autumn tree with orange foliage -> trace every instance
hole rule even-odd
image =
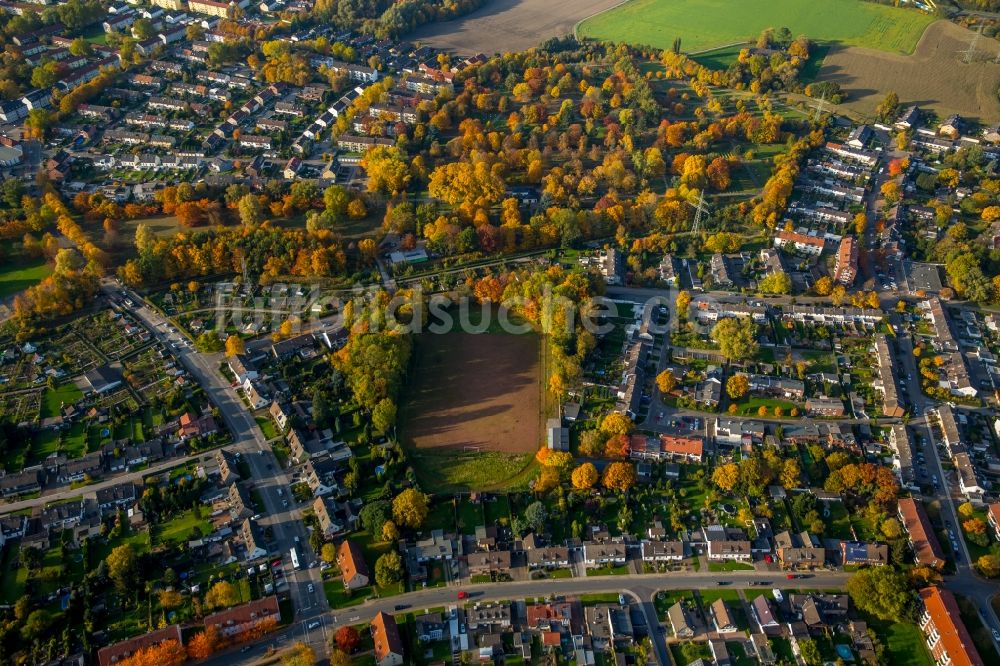
[[[190,658],[195,660],[206,659],[219,649],[224,646],[224,642],[219,635],[218,629],[215,626],[209,625],[203,631],[198,633],[189,642],[187,648],[188,654]]]
[[[607,489],[622,492],[629,490],[636,483],[636,474],[634,465],[628,462],[615,462],[608,465],[604,472],[602,479],[602,483]]]
[[[168,640],[159,644],[139,649],[138,651],[127,657],[118,661],[116,666],[181,666],[188,658],[187,652],[177,640]]]

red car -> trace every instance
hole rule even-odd
[[[787,574],[786,577],[787,579],[792,580],[796,578],[796,575],[792,574]]]
[[[467,592],[463,591],[459,591],[457,594],[457,599],[460,600],[467,599],[469,595],[468,594]]]

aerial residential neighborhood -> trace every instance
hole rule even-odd
[[[0,0],[0,662],[25,665],[352,664],[966,665],[1000,663],[1000,7],[994,3],[824,1],[602,0],[542,4],[539,0],[232,0]]]

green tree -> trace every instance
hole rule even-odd
[[[898,113],[900,104],[898,94],[890,90],[876,108],[875,112],[881,121],[889,121],[894,119]]]
[[[758,282],[758,289],[761,293],[768,294],[787,294],[791,293],[792,287],[792,282],[790,276],[786,273],[782,271],[773,271],[767,275]]]
[[[106,559],[108,575],[120,593],[124,594],[137,584],[138,572],[138,560],[135,552],[131,544],[124,544],[114,548]]]
[[[227,581],[218,581],[208,591],[205,596],[204,603],[206,607],[211,609],[218,608],[227,608],[238,604],[241,600],[239,592],[233,584]]]
[[[259,199],[256,195],[248,193],[241,198],[238,203],[238,210],[241,222],[248,227],[255,227],[264,221],[265,217],[264,209]]]
[[[546,507],[541,501],[536,501],[526,507],[524,514],[524,520],[529,527],[537,533],[543,532],[548,518],[548,512]]]
[[[718,322],[711,331],[711,337],[719,344],[720,352],[730,362],[744,360],[753,357],[760,347],[755,338],[756,334],[756,326],[748,320],[740,318],[725,318]]]
[[[799,647],[802,658],[808,666],[818,666],[823,663],[822,657],[819,649],[815,641],[811,639],[806,639],[798,642]]]
[[[887,621],[897,621],[902,618],[912,617],[912,596],[905,575],[888,566],[860,570],[850,578],[847,584],[847,590],[855,605],[861,610],[869,613],[879,619]]]
[[[385,587],[393,585],[401,580],[403,571],[402,566],[402,560],[399,554],[394,550],[390,550],[379,557],[375,565],[375,576],[376,582],[379,587]]]
[[[359,513],[359,517],[362,527],[372,535],[391,517],[392,506],[390,502],[386,500],[376,500],[371,502],[366,503]]]
[[[372,425],[376,432],[385,433],[395,425],[397,416],[397,408],[394,402],[389,398],[383,398],[375,407],[372,413]]]
[[[403,491],[393,500],[392,509],[393,517],[396,524],[415,529],[421,527],[429,512],[429,501],[427,496],[414,488],[408,488]]]

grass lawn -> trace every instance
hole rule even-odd
[[[600,593],[584,594],[580,595],[580,602],[584,605],[592,605],[606,603],[613,603],[617,604],[619,601],[619,597],[618,593],[608,592],[606,593]]]
[[[826,502],[822,504],[820,513],[827,527],[824,536],[845,540],[849,540],[854,538],[851,529],[851,522],[846,508],[843,502]]]
[[[469,501],[467,497],[463,497],[459,503],[457,508],[458,522],[458,529],[464,534],[474,534],[477,526],[484,524],[484,512],[482,504],[474,504]]]
[[[691,0],[687,2],[666,2],[662,0],[633,0],[621,6],[583,21],[578,28],[581,36],[647,45],[663,49],[669,48],[677,37],[682,38],[682,51],[693,52],[756,38],[765,29],[787,26],[795,36],[804,34],[814,41],[868,47],[896,53],[911,53],[923,31],[936,18],[918,11],[901,9],[855,0],[827,0],[821,4],[799,2],[795,0],[745,0],[736,4],[725,0]]]
[[[2,567],[0,574],[0,585],[2,589],[0,593],[0,599],[6,604],[13,605],[23,594],[28,571],[13,565],[17,558],[17,554],[13,548],[7,548],[3,550]]]
[[[277,438],[279,435],[275,424],[270,418],[262,417],[256,417],[256,421],[262,432],[262,433],[267,440],[271,440]]]
[[[434,490],[441,492],[477,490],[481,491],[517,489],[527,488],[528,481],[533,477],[536,466],[533,454],[513,454],[498,452],[468,453],[451,451],[434,451],[430,449],[408,449],[407,454],[419,478],[435,480]]]
[[[43,259],[36,263],[22,264],[16,264],[4,271],[0,272],[0,298],[4,298],[18,293],[39,282],[50,274],[52,269]]]
[[[326,597],[331,608],[342,608],[354,606],[363,603],[368,596],[370,596],[372,589],[368,587],[358,589],[349,594],[345,590],[342,581],[338,578],[324,581],[323,586]]]
[[[154,527],[154,541],[159,544],[170,542],[181,543],[193,538],[192,533],[197,527],[202,535],[209,535],[212,530],[211,522],[204,518],[196,517],[193,510],[188,510],[176,516],[170,520]]]
[[[713,562],[708,563],[709,571],[714,572],[739,571],[750,571],[754,570],[753,565],[741,562]]]
[[[604,567],[592,569],[587,569],[587,576],[598,576],[621,575],[629,574],[629,568],[626,564],[621,566],[609,567]]]
[[[66,382],[55,389],[47,388],[43,393],[40,417],[45,418],[59,415],[62,403],[69,404],[74,403],[83,397],[82,391],[71,382]]]
[[[785,400],[755,397],[750,397],[744,399],[737,403],[740,415],[749,416],[759,416],[759,411],[761,407],[765,407],[767,411],[766,417],[774,417],[774,407],[780,407],[783,411],[783,417],[790,418],[790,413],[793,408],[798,408],[800,414],[804,411],[803,407],[792,402]]]
[[[933,666],[933,662],[925,646],[923,634],[916,625],[899,622],[891,623],[869,618],[869,624],[885,646],[890,658],[890,663],[902,666]]]

